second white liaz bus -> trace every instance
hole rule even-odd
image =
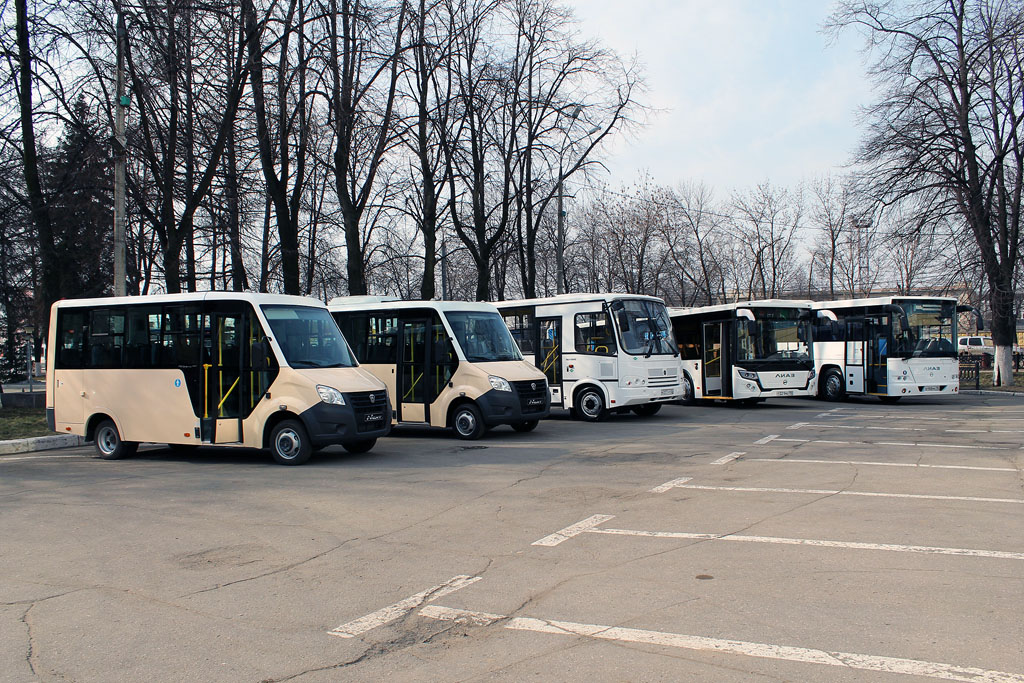
[[[667,309],[663,300],[655,297],[629,294],[568,294],[545,298],[499,302],[495,303],[527,360],[531,361],[545,374],[550,388],[552,405],[569,409],[574,417],[588,421],[602,420],[611,412],[633,412],[642,416],[655,415],[665,403],[678,400],[682,394],[679,358]]]
[[[884,402],[894,402],[905,396],[924,395],[951,395],[959,393],[959,366],[957,354],[957,313],[972,311],[972,307],[958,306],[955,298],[933,297],[878,297],[872,298],[813,303],[817,314],[814,338],[814,357],[819,378],[817,395],[824,400],[837,401],[847,395],[874,395]]]
[[[683,361],[684,404],[699,399],[735,400],[751,403],[774,397],[814,396],[815,369],[811,354],[811,303],[804,301],[782,300],[757,300],[694,308],[670,308],[672,323]]]

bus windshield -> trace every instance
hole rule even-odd
[[[295,369],[353,367],[357,365],[335,321],[327,310],[314,307],[283,305],[262,305],[262,310],[267,319],[274,337],[283,351],[287,364]]]
[[[618,327],[622,350],[629,354],[642,354],[646,356],[657,354],[669,354],[676,355],[678,351],[673,336],[670,318],[666,306],[661,302],[635,299],[614,301],[610,307],[613,312]]]
[[[810,359],[808,343],[810,324],[799,309],[772,308],[772,309],[755,309],[756,320],[738,319],[736,361],[794,360],[805,361]]]
[[[446,312],[445,316],[468,362],[489,362],[523,360],[520,351],[499,313],[487,311],[466,311],[462,312]]]
[[[894,357],[955,357],[956,347],[954,337],[955,304],[951,302],[900,301],[896,303],[903,311],[904,315],[893,316]]]

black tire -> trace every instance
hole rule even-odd
[[[122,440],[115,424],[112,420],[108,419],[101,422],[97,427],[95,433],[95,445],[99,459],[114,460],[129,456],[135,453],[139,447],[137,442],[127,442]]]
[[[887,404],[895,404],[900,400],[901,396],[880,396],[880,402]]]
[[[369,451],[375,446],[377,439],[373,438],[374,439],[368,439],[343,443],[342,445],[347,452],[354,454],[365,453]]]
[[[679,402],[685,405],[695,405],[696,403],[694,386],[689,374],[684,372],[682,376],[682,397]]]
[[[639,406],[633,407],[632,410],[636,415],[644,417],[649,417],[658,413],[662,406],[660,403],[652,403],[650,404],[646,404]]]
[[[283,465],[300,465],[306,463],[311,457],[313,450],[309,437],[303,425],[299,421],[288,419],[276,424],[271,432],[269,444],[272,456],[277,463]]]
[[[534,430],[538,426],[539,422],[538,420],[531,420],[523,422],[515,423],[511,425],[514,430],[518,432],[529,432]]]
[[[602,392],[596,387],[589,386],[580,390],[576,395],[575,405],[576,407],[575,416],[579,419],[589,422],[596,422],[604,420],[608,413],[604,398]]]
[[[486,432],[486,426],[483,421],[481,414],[477,406],[471,403],[463,403],[456,408],[453,412],[451,421],[452,429],[459,438],[465,440],[477,440]]]
[[[833,368],[824,372],[819,381],[819,391],[818,395],[820,399],[830,402],[836,402],[842,400],[845,394],[844,380],[842,375],[837,369]]]

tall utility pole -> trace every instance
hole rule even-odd
[[[125,92],[124,63],[125,55],[126,28],[123,14],[118,6],[116,36],[116,59],[117,63],[116,86],[116,101],[114,152],[115,159],[114,182],[114,296],[122,296],[126,295],[126,228],[125,205],[126,148],[125,125],[125,111],[130,100]]]
[[[562,162],[560,158],[557,191],[557,198],[556,209],[557,213],[556,260],[556,267],[557,277],[556,290],[557,294],[564,294],[564,281],[565,277],[564,266],[564,249],[565,245],[564,228],[564,221],[565,213],[563,209],[563,171]]]

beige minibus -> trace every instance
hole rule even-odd
[[[349,297],[330,300],[329,308],[351,345],[359,362],[387,385],[396,423],[452,428],[460,439],[477,439],[490,427],[506,424],[521,432],[532,431],[549,412],[550,402],[545,376],[523,357],[495,307],[490,304],[446,301],[403,301],[378,297]]]
[[[367,452],[391,427],[391,411],[385,385],[358,364],[323,302],[303,297],[243,293],[209,292],[188,294],[66,300],[53,304],[48,341],[47,416],[50,429],[94,441],[100,458],[115,459],[134,453],[140,442],[165,443],[182,450],[204,445],[269,448],[276,462],[287,466],[305,463],[318,448],[339,444],[351,452]]]

